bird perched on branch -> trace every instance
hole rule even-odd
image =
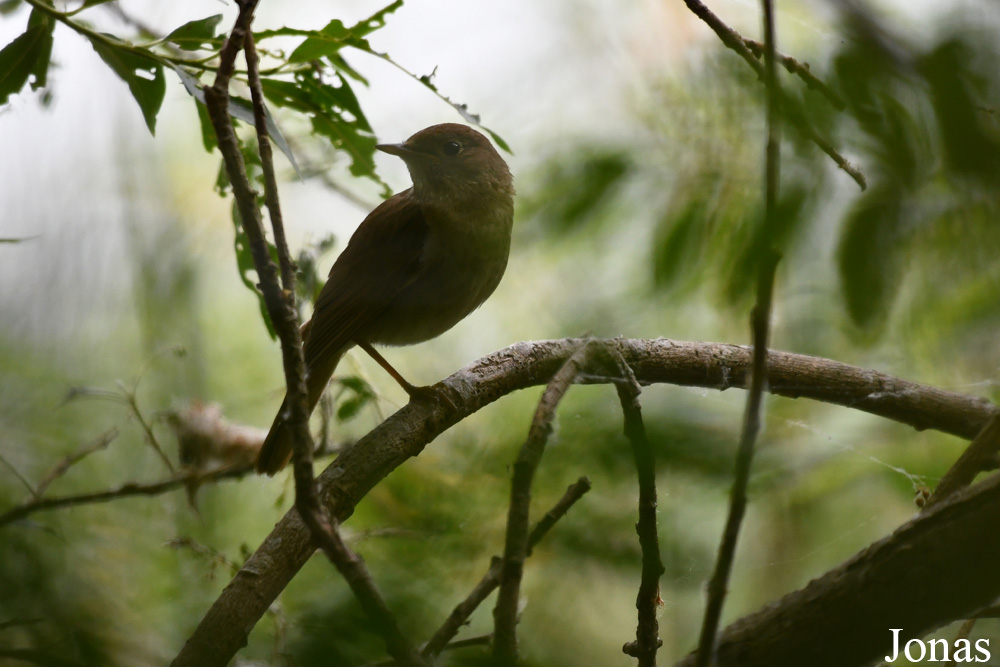
[[[387,199],[367,216],[335,262],[318,297],[311,321],[302,329],[309,411],[313,409],[345,351],[358,344],[375,358],[413,398],[419,396],[423,388],[410,385],[373,349],[372,345],[410,345],[438,337],[472,312],[492,294],[504,274],[508,259],[512,226],[514,187],[508,166],[486,137],[471,128],[457,124],[440,124],[421,130],[402,143],[377,145],[379,150],[399,157],[405,162],[414,186]],[[292,454],[292,431],[287,425],[287,398],[275,419],[256,460],[256,471],[272,475],[285,467]]]

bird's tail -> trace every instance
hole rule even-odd
[[[284,468],[291,458],[293,438],[292,431],[285,419],[288,409],[287,396],[281,406],[264,441],[258,454],[255,466],[257,473],[272,476]],[[311,414],[340,359],[350,346],[346,346],[315,367],[307,369],[307,390],[308,410]]]
[[[275,418],[270,430],[261,447],[256,462],[256,473],[272,476],[284,468],[290,460],[292,452],[292,434],[283,417],[287,409],[287,399],[285,399]]]

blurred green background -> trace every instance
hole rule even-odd
[[[438,340],[387,354],[411,381],[430,384],[482,355],[516,341],[581,335],[668,338],[745,343],[759,245],[765,136],[762,87],[753,72],[678,2],[463,3],[456,1],[405,4],[369,41],[417,74],[431,73],[443,93],[465,103],[510,144],[519,205],[511,263],[499,290],[480,310]],[[0,112],[0,237],[24,240],[0,245],[0,509],[16,505],[59,460],[117,425],[120,437],[52,483],[50,496],[160,479],[168,473],[124,405],[91,397],[64,401],[70,389],[132,387],[147,418],[197,399],[219,404],[231,422],[267,427],[283,395],[280,356],[236,270],[228,201],[213,193],[219,159],[203,150],[195,107],[171,73],[154,140],[126,88],[76,35],[58,28],[47,107],[40,93],[22,93]],[[773,348],[827,357],[996,401],[1000,362],[1000,114],[996,2],[842,4],[816,1],[778,4],[779,49],[805,63],[841,97],[841,110],[782,69],[793,117],[784,130],[780,219],[773,232],[782,250],[773,317]],[[292,504],[289,476],[205,485],[193,512],[183,491],[46,512],[0,527],[0,625],[0,647],[34,648],[81,665],[162,665],[171,660],[238,565]],[[770,397],[724,621],[735,619],[816,577],[911,517],[916,488],[933,485],[965,446],[958,438],[908,428],[843,408]],[[613,389],[587,386],[569,392],[536,482],[534,507],[542,513],[581,475],[594,486],[535,551],[526,568],[520,644],[529,665],[630,665],[620,646],[634,637],[639,562],[634,471]],[[344,528],[411,638],[424,642],[501,551],[510,471],[540,389],[507,397],[457,426],[387,478],[362,503]],[[663,665],[693,649],[725,511],[745,395],[656,385],[642,392],[644,415],[659,457]],[[254,630],[239,664],[353,665],[381,659],[383,650],[342,580],[323,559],[314,557]],[[321,275],[379,195],[379,186],[351,178],[344,160],[323,147],[300,119],[277,117],[302,162],[327,170],[336,189],[316,178],[298,179],[280,156],[285,217],[295,251],[335,234],[334,248],[318,259]],[[386,63],[361,53],[350,61],[371,83],[355,90],[379,140],[398,141],[431,123],[460,120],[451,108]],[[354,439],[405,402],[405,395],[363,355],[352,355],[339,371],[371,381],[379,398],[335,429],[335,438]],[[319,27],[334,17],[353,23],[382,4],[300,2],[294,10],[263,2],[255,25]],[[127,13],[164,33],[207,12],[197,3],[129,2]],[[793,126],[811,126],[867,175],[864,192]],[[718,0],[711,8],[746,37],[760,34],[757,3]],[[5,3],[0,36],[4,45],[23,30],[27,9]],[[378,155],[378,169],[395,192],[409,185],[402,164]],[[491,598],[459,638],[491,631]],[[113,11],[92,13],[106,30],[127,34],[131,26]],[[475,664],[480,649],[448,653],[444,664]],[[154,431],[176,463],[176,441],[159,421]],[[1000,624],[983,620],[973,635],[1000,639]]]

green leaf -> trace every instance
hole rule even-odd
[[[205,105],[196,101],[195,104],[199,119],[203,144],[207,152],[211,153],[217,146],[217,140],[212,122]]]
[[[271,140],[286,157],[297,174],[301,177],[301,173],[294,155],[287,141],[265,105],[265,116],[268,135]],[[255,120],[252,104],[249,100],[235,96],[230,96],[228,108],[229,115],[238,120],[241,120],[255,127]],[[202,106],[206,104],[204,92],[198,79],[175,64],[173,68],[181,80],[187,92]],[[202,114],[201,108],[199,114],[202,124],[203,145],[210,151],[217,145],[210,119],[206,113]],[[212,135],[211,141],[206,138],[206,131]]]
[[[900,286],[905,256],[903,239],[906,229],[901,192],[892,187],[883,186],[873,190],[861,200],[847,218],[837,252],[837,258],[841,285],[850,317],[859,326],[873,332],[884,323]]]
[[[342,401],[338,407],[336,416],[338,421],[345,422],[356,416],[361,409],[375,399],[375,394],[370,385],[362,379],[356,376],[348,376],[335,379],[335,383],[339,384],[346,390],[353,394]]]
[[[346,79],[338,74],[339,86],[330,85],[322,80],[317,72],[310,72],[298,74],[295,83],[274,79],[262,79],[262,86],[265,96],[275,105],[293,109],[309,116],[315,133],[327,138],[335,148],[345,151],[351,158],[350,170],[353,175],[367,177],[387,188],[375,172],[374,155],[376,140],[358,101]]]
[[[403,0],[395,0],[367,18],[360,21],[350,28],[350,32],[355,35],[361,37],[370,34],[375,31],[382,28],[386,25],[386,17],[398,9],[403,6]]]
[[[272,341],[277,339],[277,334],[269,315],[263,293],[257,287],[255,281],[249,277],[257,275],[249,240],[244,230],[235,200],[234,199],[231,210],[235,233],[234,240],[234,247],[240,279],[247,288],[256,295],[261,315]],[[278,253],[273,245],[269,243],[269,250],[275,260]]]
[[[267,107],[265,105],[265,124],[269,138],[287,158],[297,175],[302,176],[298,165],[290,147]],[[252,101],[236,96],[230,96],[229,112],[231,116],[255,126],[255,120]]]
[[[55,24],[54,20],[46,14],[33,10],[29,17],[28,28],[41,27],[47,31],[47,37],[41,41],[41,48],[36,57],[31,73],[34,78],[30,85],[33,91],[45,87],[47,82],[47,73],[50,61],[53,39],[52,35]]]
[[[699,264],[703,254],[704,237],[708,226],[707,204],[702,197],[694,197],[679,215],[673,216],[668,206],[668,213],[658,227],[659,233],[653,247],[654,286],[664,288],[674,286],[679,279],[691,275],[691,267]]]
[[[444,101],[454,108],[462,117],[465,121],[480,128],[489,134],[494,141],[503,150],[509,154],[514,155],[507,142],[501,136],[482,124],[480,116],[469,111],[467,104],[455,102],[441,92],[433,82],[433,78],[437,68],[430,74],[414,78],[434,93],[440,99]],[[369,51],[369,52],[389,62],[394,62],[387,54],[380,54]]]
[[[348,28],[339,20],[334,19],[319,31],[313,31],[289,56],[289,63],[304,62],[325,58],[335,58],[339,50],[347,45],[367,51],[371,50],[369,45],[363,37],[383,27],[386,22],[386,16],[403,5],[403,0],[396,0],[367,18]]]
[[[0,4],[0,16],[6,16],[13,13],[19,9],[22,2],[22,0],[3,0]]]
[[[165,82],[162,67],[155,59],[136,52],[133,47],[123,44],[119,46],[92,39],[92,46],[105,63],[123,80],[127,83],[134,98],[139,105],[151,134],[155,134],[156,116],[160,109],[165,95]]]
[[[995,187],[1000,169],[1000,131],[995,120],[982,111],[989,106],[995,92],[982,83],[995,77],[995,60],[991,59],[991,72],[976,72],[972,64],[976,62],[975,50],[968,44],[957,38],[952,38],[939,45],[918,64],[930,88],[930,95],[936,114],[943,153],[951,169],[957,173],[974,176]]]
[[[203,50],[215,50],[222,44],[223,38],[216,34],[216,29],[222,18],[221,13],[202,19],[188,22],[176,29],[166,36],[165,40],[174,44],[184,50],[192,51]]]
[[[762,262],[768,261],[772,251],[783,252],[805,220],[803,213],[810,201],[810,189],[802,183],[791,182],[784,185],[772,217],[768,220],[762,208],[748,219],[751,223],[746,230],[747,234],[735,249],[736,253],[727,260],[729,276],[726,292],[728,299],[734,304],[753,293],[756,282],[751,277],[757,276]]]
[[[53,24],[50,19],[33,11],[29,20],[29,25],[26,31],[0,50],[0,104],[6,104],[10,95],[18,93],[28,81],[30,76],[34,76],[33,89],[44,86],[51,52]]]
[[[110,2],[115,0],[85,0],[81,8],[89,8]]]
[[[347,44],[346,40],[352,36],[340,20],[334,19],[321,30],[315,32],[298,46],[288,57],[288,63],[294,63],[309,62],[337,52]]]

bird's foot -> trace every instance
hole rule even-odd
[[[448,408],[453,411],[457,411],[458,407],[449,394],[447,387],[441,384],[422,386],[417,386],[407,383],[402,387],[410,397],[411,402],[416,401],[438,402],[442,403]]]

